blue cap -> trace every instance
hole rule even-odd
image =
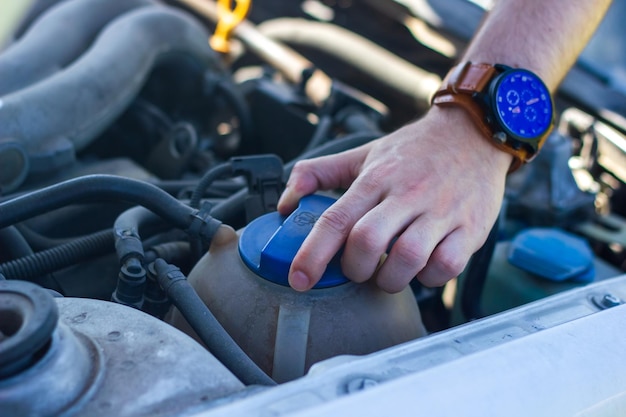
[[[595,270],[593,262],[593,253],[587,241],[580,237],[556,228],[530,228],[518,234],[511,243],[508,259],[511,264],[529,272],[552,281],[571,281],[584,283],[593,281],[595,277]]]
[[[302,198],[297,209],[287,217],[283,216],[276,212],[266,214],[252,221],[244,230],[239,241],[239,250],[241,258],[248,267],[259,276],[270,281],[281,285],[288,286],[288,273],[293,259],[304,240],[321,214],[337,200],[328,197],[317,195],[311,195]],[[341,271],[339,253],[331,261],[321,279],[313,288],[326,288],[342,284],[348,281]]]

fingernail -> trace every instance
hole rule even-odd
[[[298,291],[305,291],[309,289],[309,283],[310,281],[306,274],[300,271],[294,271],[290,276],[289,280],[290,286],[294,289]]]

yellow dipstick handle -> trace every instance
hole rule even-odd
[[[244,20],[250,8],[251,0],[235,0],[236,5],[233,10],[232,0],[218,0],[217,4],[218,20],[215,32],[209,42],[210,46],[217,52],[226,53],[230,52],[230,44],[229,40],[231,36],[232,32],[239,23]]]

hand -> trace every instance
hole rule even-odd
[[[344,274],[353,281],[360,282],[373,278],[379,287],[388,292],[400,292],[415,277],[426,286],[439,286],[461,273],[472,254],[482,246],[499,212],[503,196],[506,174],[512,157],[489,144],[462,109],[433,107],[423,118],[389,135],[360,147],[342,153],[299,162],[294,168],[278,206],[279,213],[287,214],[295,209],[300,198],[320,190],[347,188],[345,194],[322,215],[294,258],[289,275],[290,286],[299,291],[308,290],[316,284],[333,256],[345,244],[341,263]],[[380,267],[379,262],[394,238],[398,238]]]

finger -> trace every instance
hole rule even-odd
[[[379,202],[379,197],[373,193],[360,193],[350,188],[340,199],[327,209],[317,221],[295,256],[290,269],[289,278],[290,285],[296,290],[305,291],[313,287],[321,278],[328,264],[344,243],[350,231],[354,225],[362,216]]]
[[[415,220],[397,239],[384,262],[376,274],[376,281],[378,286],[387,292],[394,293],[403,290],[418,273],[424,269],[437,245],[446,235],[445,224],[441,221],[435,221],[426,215],[422,215]]]
[[[285,189],[278,203],[278,211],[282,214],[288,214],[296,208],[300,199],[304,196],[320,190],[326,190],[338,188],[348,188],[359,172],[360,166],[365,154],[365,148],[361,147],[341,153],[307,160],[303,160],[296,163],[291,173]]]
[[[414,221],[413,209],[408,205],[399,205],[387,199],[375,207],[358,220],[350,232],[346,242],[341,261],[343,273],[351,280],[357,282],[364,282],[373,276],[379,263],[381,257],[387,250],[392,240],[404,230]]]
[[[476,247],[474,240],[470,238],[464,229],[458,228],[450,234],[437,245],[428,261],[427,265],[417,275],[417,279],[423,284],[428,287],[435,287],[443,285],[451,279],[458,276],[464,269]]]

